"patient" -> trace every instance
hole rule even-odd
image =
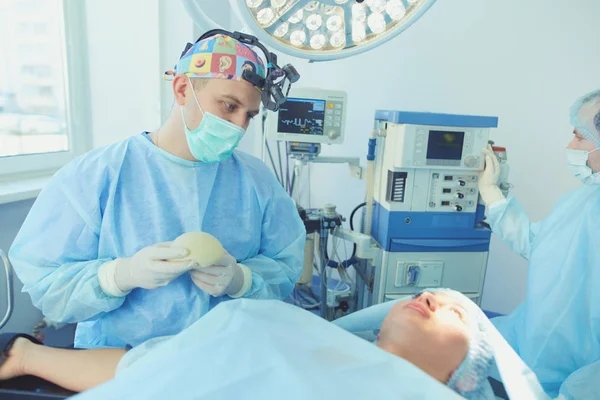
[[[381,325],[376,344],[379,348],[404,359],[463,396],[475,399],[486,398],[492,394],[486,381],[493,357],[491,348],[487,342],[483,321],[484,315],[476,305],[461,294],[450,290],[432,290],[418,294],[411,299],[400,301],[392,305]],[[113,378],[121,361],[128,350],[114,348],[106,349],[76,350],[53,348],[34,342],[33,338],[16,335],[8,341],[4,354],[6,359],[0,367],[0,379],[4,380],[23,375],[31,375],[39,377],[73,391],[79,392],[87,390]],[[363,310],[353,314],[359,318]],[[212,312],[219,312],[218,306]]]
[[[410,362],[437,380],[448,385],[452,389],[467,398],[484,398],[483,393],[486,388],[488,372],[493,360],[493,353],[486,337],[482,318],[486,318],[482,311],[471,301],[458,292],[448,291],[444,292],[423,292],[411,300],[398,302],[389,312],[383,322],[377,341],[377,346]]]

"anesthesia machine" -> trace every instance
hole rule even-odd
[[[381,249],[374,264],[370,268],[372,290],[363,291],[361,308],[417,292],[427,287],[447,287],[462,292],[479,304],[483,288],[489,249],[491,231],[483,223],[485,207],[479,202],[478,178],[485,165],[482,149],[488,145],[490,128],[497,128],[498,118],[491,117],[387,111],[377,111],[375,117],[375,130],[377,134],[371,234]]]
[[[367,181],[366,201],[354,209],[350,218],[351,230],[341,227],[346,218],[337,213],[334,205],[328,204],[321,208],[305,208],[299,203],[298,208],[308,232],[304,272],[298,285],[311,285],[314,265],[320,277],[320,298],[327,300],[321,303],[315,295],[312,305],[319,304],[323,316],[332,319],[344,313],[417,292],[426,287],[448,287],[462,292],[479,304],[485,279],[491,232],[483,220],[485,208],[479,200],[478,178],[485,165],[482,150],[489,142],[490,129],[498,127],[498,119],[494,117],[391,111],[376,111],[373,131],[369,142],[366,168],[360,166],[359,158],[320,157],[322,145],[344,143],[348,97],[345,92],[316,89],[292,88],[287,100],[266,123],[265,142],[267,138],[286,142],[286,158],[296,161],[290,184],[284,184],[295,199],[300,170],[309,163],[348,163],[353,176]],[[509,187],[505,148],[493,147],[501,165],[500,186],[506,196]],[[353,255],[345,260],[337,257],[335,239],[343,239],[354,243]],[[338,271],[339,280],[348,285],[328,285],[327,268]],[[363,223],[359,227],[352,224],[355,212],[364,207]],[[346,271],[351,265],[357,271],[355,279],[350,279]],[[269,151],[273,168],[278,170]],[[286,175],[280,166],[281,177]]]

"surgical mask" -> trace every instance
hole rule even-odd
[[[600,184],[600,173],[594,173],[591,168],[587,164],[588,158],[590,154],[600,149],[600,148],[597,148],[591,152],[579,150],[566,149],[566,156],[568,165],[572,173],[585,184]]]
[[[191,130],[187,127],[183,113],[183,107],[180,108],[187,142],[191,153],[197,160],[207,163],[221,162],[231,157],[234,150],[238,145],[245,132],[243,128],[231,123],[208,112],[204,112],[198,100],[194,91],[192,90],[193,96],[203,116],[200,124],[196,129]]]

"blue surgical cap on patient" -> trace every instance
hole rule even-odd
[[[487,317],[475,303],[461,293],[448,289],[426,289],[425,292],[438,293],[442,293],[456,299],[467,311],[469,315],[471,334],[467,355],[460,365],[453,373],[447,384],[448,387],[467,399],[495,399],[488,378],[491,368],[494,362],[494,351],[488,339],[487,330],[489,326]]]

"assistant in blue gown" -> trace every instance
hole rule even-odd
[[[569,165],[575,174],[585,184],[561,197],[547,218],[541,222],[531,223],[522,207],[515,198],[503,199],[488,207],[487,220],[495,234],[499,235],[513,250],[529,261],[526,299],[510,315],[492,320],[498,329],[526,363],[536,374],[547,393],[553,398],[569,389],[560,386],[573,374],[569,387],[574,388],[578,379],[588,371],[594,370],[590,365],[600,361],[600,174],[600,151],[600,90],[582,97],[571,109],[571,122],[575,129],[575,136],[567,151]],[[590,384],[598,379],[591,375],[587,378]]]

